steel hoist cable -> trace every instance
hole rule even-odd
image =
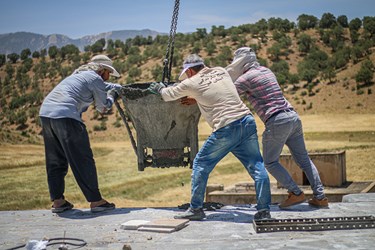
[[[179,9],[180,0],[175,0],[175,3],[172,17],[170,33],[167,47],[166,54],[164,61],[164,66],[162,80],[163,84],[166,80],[167,78],[167,83],[170,83],[171,78],[171,74],[172,64],[173,60],[172,60],[174,52],[174,45],[177,26],[178,15]]]

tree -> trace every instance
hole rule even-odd
[[[270,55],[272,59],[270,60],[274,61],[278,61],[280,56],[282,55],[282,48],[280,44],[281,43],[276,43],[274,44],[270,47],[267,49],[267,53],[270,54]]]
[[[197,54],[199,54],[200,50],[201,52],[202,46],[200,41],[196,41],[196,43],[195,41],[192,49],[192,53]]]
[[[316,27],[318,23],[318,18],[317,18],[314,16],[305,14],[301,14],[303,15],[298,16],[297,21],[298,21],[297,26],[300,28],[298,29],[304,30],[311,29]]]
[[[211,33],[215,36],[221,36],[222,38],[226,37],[227,33],[227,31],[226,31],[224,26],[222,25],[218,27],[214,26],[212,26]]]
[[[21,52],[20,56],[21,60],[26,60],[24,59],[30,58],[28,57],[32,54],[31,53],[30,49],[26,48],[28,49],[23,49]]]
[[[365,31],[365,32],[369,35],[367,36],[371,38],[375,36],[375,17],[373,17],[365,16],[363,20],[363,27]]]
[[[100,39],[94,43],[94,44],[90,46],[90,50],[94,53],[98,53],[103,52],[104,48],[106,43],[104,38]]]
[[[347,16],[345,15],[341,15],[337,17],[337,23],[343,27],[343,28],[347,28],[349,27],[348,20]]]
[[[329,83],[332,83],[333,79],[336,77],[336,73],[334,68],[331,66],[326,67],[323,71],[322,74],[323,79],[325,79],[329,81]]]
[[[45,49],[41,49],[40,54],[40,55],[43,59],[47,54],[47,50]]]
[[[124,44],[121,40],[117,39],[116,41],[115,39],[114,46],[116,48],[121,48],[125,45]]]
[[[163,68],[159,65],[156,65],[151,71],[152,76],[155,82],[156,81],[161,81],[162,79],[163,72]]]
[[[60,50],[61,58],[63,58],[63,59],[67,56],[73,57],[74,55],[78,55],[79,53],[79,48],[72,44],[70,44],[63,46]]]
[[[11,62],[12,63],[16,63],[20,56],[16,53],[10,53],[12,54],[8,54],[7,57]]]
[[[351,41],[354,45],[359,39],[359,35],[360,36],[357,30],[350,30],[350,35]]]
[[[268,24],[266,19],[263,18],[261,19],[254,24],[260,31],[267,31],[268,29]]]
[[[281,85],[286,83],[286,81],[289,77],[289,66],[286,60],[281,60],[277,62],[274,62],[272,66],[270,68],[275,74]]]
[[[32,54],[32,58],[39,58],[40,56],[40,52],[36,51],[35,50]]]
[[[2,67],[6,62],[6,58],[5,54],[0,54],[0,67]]]
[[[128,72],[129,77],[133,78],[134,79],[135,79],[140,76],[141,76],[142,71],[141,70],[139,67],[131,67]]]
[[[196,39],[198,40],[206,38],[208,34],[207,35],[207,30],[204,28],[197,28],[197,31],[193,33],[195,38]]]
[[[57,56],[59,52],[59,50],[56,46],[52,46],[48,48],[48,54],[51,59],[55,59]]]
[[[10,79],[12,79],[13,75],[15,71],[15,70],[11,64],[10,63],[6,63],[5,66],[5,72],[7,73],[7,77]]]
[[[364,56],[364,52],[360,46],[356,45],[354,45],[351,49],[351,54],[350,56],[353,61],[353,63],[357,63],[361,57],[362,58]]]
[[[327,66],[328,54],[323,51],[319,49],[314,49],[305,57],[305,61],[309,64],[310,64],[310,67],[315,69],[319,71],[323,69]]]
[[[362,24],[362,21],[358,18],[354,18],[356,19],[352,19],[349,23],[349,27],[350,31],[355,30],[353,31],[357,31],[361,28]]]
[[[324,13],[321,18],[321,19],[319,23],[319,28],[326,29],[332,28],[337,24],[336,19],[336,18],[333,14],[329,13]]]
[[[374,71],[373,69],[374,67],[373,63],[369,60],[367,60],[363,62],[359,71],[356,75],[355,78],[357,83],[362,83],[367,84],[371,83],[372,79],[373,79]]]
[[[216,48],[216,43],[215,43],[211,41],[212,42],[208,42],[206,46],[206,49],[209,56],[210,56],[215,52]]]
[[[292,23],[288,20],[286,19],[277,18],[271,17],[273,18],[268,19],[268,28],[270,31],[275,30],[276,30],[284,32],[290,32],[290,30],[294,27],[294,23]]]
[[[306,80],[307,82],[311,82],[314,78],[318,76],[319,72],[316,68],[317,67],[315,63],[311,61],[305,59],[305,60],[299,63],[297,67],[299,75],[302,80]]]
[[[314,40],[308,35],[304,33],[302,33],[298,38],[297,44],[298,44],[299,51],[304,53],[308,53],[313,46],[314,42]]]

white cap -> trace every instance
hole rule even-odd
[[[179,77],[180,82],[181,81],[186,79],[187,77],[187,75],[185,73],[189,68],[200,65],[204,65],[203,60],[202,62],[186,63],[183,64],[183,69]]]
[[[117,71],[112,65],[113,63],[111,59],[105,55],[95,55],[91,60],[92,63],[95,63],[111,71],[111,75],[115,77],[120,77],[120,75]]]

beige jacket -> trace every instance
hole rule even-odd
[[[215,131],[251,113],[250,111],[240,98],[230,76],[224,68],[220,67],[210,68],[206,67],[197,74],[192,77],[170,87],[164,88],[161,91],[162,98],[166,101],[172,101],[187,96],[194,98],[197,102],[203,117],[213,129]]]

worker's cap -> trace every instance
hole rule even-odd
[[[109,70],[110,71],[112,76],[116,77],[120,77],[120,75],[116,69],[112,66],[113,63],[111,59],[105,55],[96,55],[91,59],[91,63],[95,63],[104,68]]]
[[[256,55],[253,49],[249,47],[241,47],[234,52],[234,56],[233,61],[235,61],[241,58],[247,57],[246,58],[246,60],[249,61],[255,61],[257,59],[256,56]]]
[[[254,64],[257,60],[256,55],[253,49],[249,47],[241,47],[234,52],[234,57],[232,63],[227,66],[226,69],[229,74],[230,75],[232,80],[235,81]]]
[[[201,65],[204,65],[204,62],[202,58],[195,54],[191,54],[185,59],[183,65],[183,69],[181,73],[180,74],[178,79],[181,81],[186,79],[187,77],[186,72],[189,68]]]

